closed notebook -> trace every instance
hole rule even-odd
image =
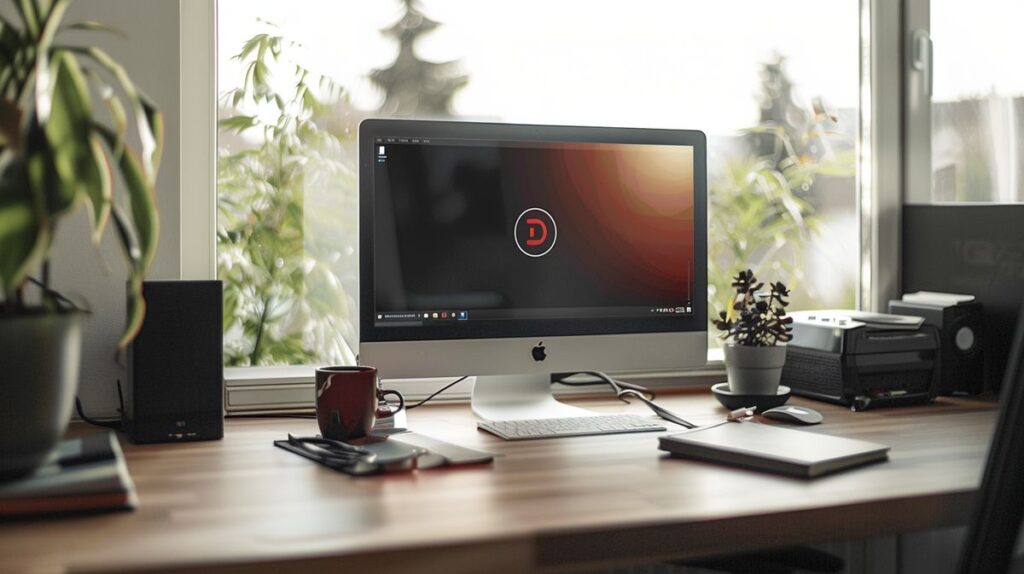
[[[887,459],[889,447],[876,443],[815,433],[753,422],[728,422],[661,437],[659,448],[678,456],[809,478],[872,462]]]
[[[135,508],[136,502],[135,489],[129,474],[115,432],[105,432],[62,441],[47,461],[31,475],[17,481],[0,484],[0,519],[4,518],[46,514],[61,514]]]

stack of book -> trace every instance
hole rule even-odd
[[[126,509],[133,509],[137,504],[135,489],[127,470],[122,452],[115,433],[105,432],[63,441],[53,452],[47,462],[30,475],[12,482],[0,483],[0,518],[26,517],[36,515],[64,514]]]

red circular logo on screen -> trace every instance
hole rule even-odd
[[[516,222],[514,229],[514,238],[517,246],[521,252],[530,257],[540,257],[547,254],[554,247],[557,237],[557,226],[554,219],[549,212],[540,208],[529,208],[521,213]]]

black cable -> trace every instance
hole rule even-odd
[[[85,414],[80,399],[76,395],[75,400],[76,410],[79,417],[85,422],[92,425],[100,427],[112,429],[117,431],[121,430],[121,419],[114,421],[100,421],[92,419]]]
[[[271,413],[238,413],[229,415],[234,418],[285,418],[308,419],[316,418],[316,414],[288,413],[277,414]],[[414,404],[405,406],[406,409],[412,409],[421,406],[456,384],[465,380],[469,376],[463,376],[449,383],[422,400]]]
[[[118,412],[121,418],[111,421],[100,421],[92,419],[85,414],[82,404],[77,394],[75,400],[76,411],[79,417],[86,423],[105,428],[109,428],[118,431],[122,430],[122,423],[124,416],[124,401],[120,379],[116,380],[119,404]]]
[[[120,379],[116,379],[117,392],[118,390],[119,405],[118,412],[122,420],[123,420],[125,416],[124,401]]]
[[[628,389],[649,395],[650,400],[656,399],[656,392],[639,385],[625,382],[614,379],[602,372],[594,371],[579,371],[570,373],[560,373],[553,375],[552,384],[560,384],[568,386],[589,386],[605,384],[610,385],[617,395],[620,389]],[[578,375],[587,375],[599,379],[598,381],[569,381],[566,379]]]
[[[653,402],[655,396],[654,392],[641,386],[623,382],[613,379],[605,373],[594,371],[583,371],[574,373],[553,375],[552,383],[566,384],[570,386],[581,386],[603,384],[607,384],[612,387],[618,399],[629,404],[628,396],[632,396],[638,399],[648,407],[659,417],[689,429],[697,428],[697,426],[669,410]],[[564,379],[576,375],[588,375],[599,379],[599,381],[577,382],[568,382]],[[645,397],[644,394],[649,394],[650,398]]]
[[[468,376],[463,376],[446,385],[424,399],[412,405],[407,405],[406,408],[408,410],[421,406],[437,396],[444,391],[450,388],[456,384],[468,378]]]
[[[45,281],[41,281],[33,277],[29,276],[25,279],[40,288],[43,292],[45,294],[51,297],[55,300],[66,305],[65,311],[70,310],[85,311],[77,305],[77,304],[60,293],[48,287]]]

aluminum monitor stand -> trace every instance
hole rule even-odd
[[[565,404],[556,400],[551,391],[551,374],[477,376],[471,399],[471,408],[478,417],[488,421],[519,420],[595,416],[597,413]]]

